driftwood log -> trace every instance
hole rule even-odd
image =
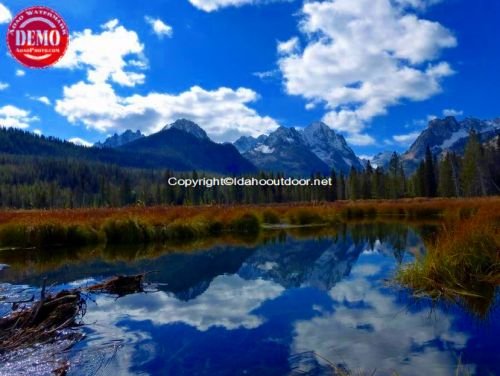
[[[46,294],[45,282],[38,301],[32,299],[20,302],[12,302],[13,309],[10,314],[0,319],[0,356],[7,352],[24,348],[37,344],[46,343],[56,340],[58,334],[61,330],[74,328],[81,325],[80,321],[86,313],[86,303],[83,292],[106,293],[115,295],[119,297],[143,291],[144,274],[114,277],[101,283],[84,288],[61,291],[55,294]]]

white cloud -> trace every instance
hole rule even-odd
[[[19,77],[25,76],[25,74],[26,74],[24,70],[18,69],[17,69],[15,73],[16,76]]]
[[[351,144],[358,146],[363,146],[372,145],[376,143],[376,140],[371,136],[367,134],[359,133],[352,133],[354,134],[349,134],[346,138],[347,141]]]
[[[294,53],[298,51],[300,47],[300,43],[298,37],[293,37],[288,40],[283,42],[278,42],[277,49],[279,54],[286,54],[286,55]]]
[[[90,147],[93,145],[92,143],[87,141],[83,139],[78,137],[74,137],[67,140],[68,141],[74,144],[79,146]]]
[[[161,39],[165,37],[171,37],[173,34],[173,30],[171,26],[164,23],[161,19],[157,18],[156,19],[149,16],[145,16],[145,20],[151,27],[154,33]]]
[[[0,24],[4,23],[8,23],[12,19],[12,15],[10,11],[6,6],[1,3],[0,4]]]
[[[177,94],[155,92],[128,96],[121,96],[115,91],[114,84],[125,86],[134,86],[145,81],[145,75],[136,71],[148,68],[143,52],[144,47],[135,32],[124,29],[116,18],[101,26],[103,30],[100,34],[90,30],[74,33],[71,44],[72,48],[64,59],[58,64],[58,68],[87,69],[87,80],[63,87],[63,97],[55,102],[55,110],[73,123],[79,123],[102,132],[117,132],[129,129],[139,129],[147,134],[158,131],[168,124],[180,118],[187,118],[200,124],[214,141],[233,141],[242,135],[258,136],[263,133],[269,133],[279,125],[269,116],[261,116],[247,105],[258,100],[258,94],[252,90],[244,88],[233,89],[222,87],[212,90],[208,90],[195,86],[184,92]]]
[[[257,136],[263,133],[268,133],[279,126],[271,117],[261,116],[253,109],[246,105],[259,99],[257,93],[249,89],[243,88],[233,89],[222,87],[211,91],[195,86],[180,94],[154,93],[124,97],[117,95],[109,83],[100,83],[92,84],[80,82],[71,86],[65,87],[63,98],[56,101],[56,111],[67,118],[72,123],[81,122],[89,128],[94,128],[102,132],[119,131],[131,128],[139,129],[145,133],[151,133],[160,130],[163,126],[181,118],[187,118],[197,123],[206,130],[210,137],[216,141],[232,141],[243,135]]]
[[[280,71],[276,69],[274,70],[265,71],[259,72],[254,72],[253,75],[263,80],[270,79],[276,77],[280,74]]]
[[[397,4],[403,7],[409,7],[421,10],[423,10],[432,5],[434,5],[442,1],[443,0],[395,0],[396,4]]]
[[[450,109],[444,109],[442,113],[443,113],[443,116],[462,116],[464,112],[462,110]]]
[[[36,117],[30,116],[30,112],[11,105],[7,105],[0,108],[0,127],[13,128],[19,128],[24,129],[29,127],[31,122],[40,120]]]
[[[237,7],[245,5],[256,4],[264,4],[272,2],[287,1],[294,1],[292,0],[189,0],[190,3],[195,7],[206,12],[216,11],[222,8],[229,7]]]
[[[397,104],[404,100],[419,101],[425,100],[440,92],[442,79],[454,73],[448,63],[436,61],[443,49],[454,47],[457,43],[453,34],[439,23],[426,20],[411,11],[429,5],[434,1],[412,0],[400,0],[399,5],[389,0],[328,0],[306,2],[303,7],[300,28],[309,41],[302,51],[293,50],[280,58],[278,62],[284,77],[286,90],[290,95],[299,95],[311,101],[324,103],[328,111],[323,120],[335,129],[348,134],[353,134],[354,139],[364,139],[359,137],[373,118],[386,113],[389,107]]]
[[[417,131],[406,134],[396,135],[393,136],[393,140],[397,142],[398,143],[406,145],[411,143],[422,133],[418,131]]]
[[[0,80],[0,91],[4,90],[8,88],[9,88],[10,85],[7,83],[1,82]]]
[[[34,128],[33,133],[39,136],[40,136],[44,133],[39,129],[35,129]]]
[[[125,86],[131,87],[144,82],[145,75],[136,71],[147,67],[143,53],[144,47],[135,31],[131,31],[120,25],[118,20],[114,19],[102,25],[103,32],[95,33],[88,28],[81,32],[76,32],[71,35],[71,41],[66,54],[54,67],[73,69],[87,69],[88,81],[95,83],[101,83],[109,81]]]
[[[46,105],[51,105],[51,102],[49,98],[45,96],[35,97],[37,96],[28,96],[28,98],[32,100],[37,101]]]

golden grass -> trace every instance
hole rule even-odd
[[[44,247],[56,245],[84,245],[105,243],[112,244],[126,244],[174,241],[217,236],[229,232],[244,234],[257,231],[262,223],[284,223],[300,225],[322,224],[333,225],[348,221],[371,221],[377,218],[414,221],[419,220],[455,220],[469,217],[482,208],[500,208],[500,197],[474,199],[421,199],[342,201],[333,203],[323,203],[223,206],[225,205],[188,207],[171,206],[83,209],[4,211],[0,212],[0,247]]]
[[[406,287],[411,288],[416,296],[425,296],[461,304],[477,315],[483,317],[487,315],[494,300],[496,289],[500,284],[500,212],[497,204],[483,205],[470,217],[445,222],[434,243],[427,246],[428,251],[424,257],[400,269],[396,276],[396,281]]]

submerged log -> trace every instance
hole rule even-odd
[[[131,294],[142,292],[144,292],[144,285],[143,287],[144,278],[146,274],[145,273],[136,275],[128,276],[117,276],[107,280],[101,283],[86,288],[86,291],[92,292],[112,294],[121,297]]]

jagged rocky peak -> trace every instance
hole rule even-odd
[[[185,119],[180,119],[169,125],[168,125],[163,129],[177,129],[191,134],[200,139],[209,139],[207,133],[198,125],[192,121]]]
[[[252,149],[266,141],[267,136],[265,135],[260,135],[259,137],[247,136],[242,136],[239,138],[234,142],[234,146],[237,148],[240,153],[244,153]]]
[[[346,173],[353,167],[358,170],[363,170],[363,165],[352,149],[348,145],[344,137],[337,133],[326,124],[322,122],[314,122],[302,130],[305,141],[310,149],[323,161],[331,168]]]
[[[100,148],[116,148],[142,138],[146,136],[139,130],[135,131],[130,130],[126,130],[126,131],[120,134],[115,133],[114,135],[109,137],[103,142],[98,142],[93,146]]]
[[[266,171],[283,172],[290,176],[308,176],[312,173],[320,172],[325,174],[330,172],[330,168],[310,150],[306,143],[302,133],[293,128],[282,127],[277,129],[268,136],[264,138],[262,142],[255,144],[251,149],[244,153],[244,156],[260,169]]]
[[[390,161],[392,157],[395,152],[393,151],[382,151],[384,152],[380,152],[373,156],[372,160],[371,158],[371,163],[372,167],[377,168],[375,167],[385,168],[388,166]]]
[[[299,133],[296,129],[292,127],[287,127],[281,126],[269,135],[265,143],[269,146],[280,144],[304,144],[304,139],[301,133]]]

